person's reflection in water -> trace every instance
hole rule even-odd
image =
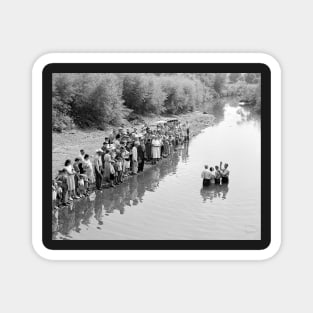
[[[137,205],[139,201],[135,202],[137,198],[138,193],[137,191],[138,183],[137,178],[135,175],[130,182],[130,194],[132,202],[132,205]]]
[[[213,198],[220,198],[223,200],[225,200],[228,192],[229,190],[228,184],[220,184],[222,185],[216,184],[212,184],[214,185],[204,186],[201,188],[200,193],[203,199],[204,204],[207,200],[208,198],[211,202],[215,199]]]
[[[188,161],[189,156],[188,151],[189,153],[188,149],[189,151],[189,141],[188,141],[184,143],[184,149],[182,151],[182,162],[187,163]]]
[[[140,202],[141,203],[143,202],[143,198],[145,193],[146,184],[145,186],[146,176],[144,172],[143,174],[138,181],[138,186],[137,191],[138,195],[138,199]]]
[[[63,208],[59,213],[59,227],[58,231],[63,235],[70,237],[69,235],[71,230],[75,227],[75,211],[73,206],[73,202],[72,202],[67,206],[63,207]]]
[[[75,213],[75,231],[78,233],[80,233],[81,229],[80,226],[84,216],[85,202],[82,206],[80,203],[75,203],[74,207]]]
[[[113,210],[115,210],[119,211],[120,214],[124,214],[124,211],[123,200],[119,189],[118,189],[114,191],[113,195],[112,206]]]
[[[86,201],[85,208],[83,215],[83,220],[82,218],[81,224],[83,224],[87,226],[89,226],[91,217],[93,216],[94,210],[95,201],[96,195],[94,191],[87,199]]]
[[[151,187],[152,191],[154,191],[158,188],[159,184],[160,176],[160,169],[157,167],[152,170],[152,174]]]
[[[113,213],[114,207],[113,191],[115,191],[115,189],[111,188],[113,189],[110,189],[106,190],[105,194],[102,199],[104,206],[106,214],[108,215],[112,213]]]
[[[98,222],[98,225],[103,225],[102,216],[102,214],[104,206],[102,202],[102,198],[101,198],[100,194],[98,194],[95,199],[95,206],[94,208],[95,218]],[[101,229],[100,227],[97,228]]]
[[[223,184],[219,185],[220,191],[221,196],[223,200],[226,199],[226,196],[229,190],[228,183]]]
[[[105,189],[100,192],[92,192],[89,197],[82,199],[78,202],[72,203],[68,206],[61,209],[59,213],[59,223],[53,223],[53,239],[60,235],[67,236],[62,239],[70,239],[69,233],[73,230],[79,233],[82,230],[81,225],[89,226],[93,217],[98,223],[98,230],[103,223],[103,211],[106,216],[112,214],[114,210],[118,210],[120,214],[124,214],[126,206],[132,207],[138,205],[144,201],[144,195],[146,191],[154,192],[157,189],[161,180],[168,175],[176,172],[177,166],[181,158],[187,161],[188,155],[188,144],[178,147],[177,151],[154,167],[149,169],[138,176],[131,177],[122,184],[113,189]],[[226,197],[227,190],[223,196]]]

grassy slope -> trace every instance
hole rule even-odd
[[[66,159],[74,160],[75,157],[78,156],[80,149],[84,149],[89,154],[93,156],[96,150],[101,147],[105,137],[112,131],[112,128],[105,131],[95,130],[77,130],[60,133],[53,133],[53,158],[52,171],[53,175],[57,174],[57,170],[63,167]],[[184,124],[188,119],[190,126],[191,136],[197,135],[201,130],[207,126],[213,125],[214,120],[214,116],[207,114],[202,114],[202,112],[194,112],[178,116],[179,120]],[[159,120],[165,119],[156,115],[155,117],[142,117],[148,125],[150,125]],[[136,129],[140,129],[142,125],[135,125]],[[133,127],[127,127],[131,129]]]

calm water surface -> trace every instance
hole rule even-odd
[[[171,157],[163,160],[160,164],[135,177],[131,177],[128,181],[114,189],[107,189],[75,203],[73,207],[64,209],[59,215],[59,232],[54,234],[54,239],[75,240],[154,239],[226,239],[230,240],[247,239],[255,240],[260,238],[260,125],[258,121],[247,121],[248,112],[240,108],[226,105],[224,111],[224,117],[216,126],[207,128],[200,134],[192,139],[189,144],[182,147]],[[211,166],[218,165],[220,161],[229,163],[230,175],[230,183],[226,185],[203,188],[200,176],[205,163]]]

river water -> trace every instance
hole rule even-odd
[[[216,126],[206,128],[198,135],[193,138],[188,145],[180,147],[175,154],[137,176],[132,177],[126,182],[114,189],[107,189],[74,203],[71,208],[65,208],[59,215],[59,231],[54,234],[54,239],[75,240],[89,240],[161,239],[244,240],[260,240],[260,124],[258,120],[249,119],[249,112],[239,107],[226,105],[222,116]],[[216,186],[203,188],[200,176],[205,164],[211,166],[218,165],[220,161],[228,163],[230,172],[230,181],[228,185]]]

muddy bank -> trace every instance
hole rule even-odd
[[[114,127],[113,127],[103,131],[97,130],[73,130],[61,133],[53,133],[52,162],[52,172],[54,177],[56,175],[58,170],[64,167],[64,163],[66,159],[74,160],[78,155],[80,149],[84,149],[89,155],[93,156],[96,150],[101,147],[105,137],[109,135]],[[213,115],[209,114],[204,114],[201,112],[193,112],[177,116],[182,123],[189,122],[191,134],[189,135],[192,137],[200,133],[205,127],[213,125],[215,119]],[[149,125],[153,124],[157,121],[165,118],[161,116],[156,116],[152,117],[143,117],[143,120]],[[130,125],[126,127],[130,129],[135,127],[139,130],[142,126],[142,124],[136,125]]]

